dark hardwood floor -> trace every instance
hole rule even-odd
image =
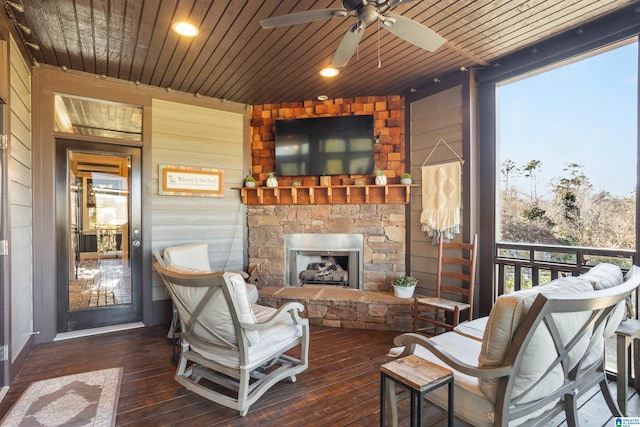
[[[267,392],[250,410],[247,416],[241,418],[237,412],[208,401],[178,385],[173,379],[175,368],[171,363],[172,346],[166,337],[167,327],[150,327],[49,343],[36,347],[0,405],[0,419],[7,412],[31,382],[63,375],[120,366],[124,368],[116,425],[121,426],[243,426],[379,426],[379,408],[380,366],[397,333],[390,332],[311,327],[310,369],[297,376],[297,383],[281,382]],[[592,394],[583,400],[579,414],[582,424],[592,426],[612,425],[613,421],[599,393],[594,389]],[[425,409],[425,426],[446,426],[446,414],[437,407],[429,406]],[[640,403],[634,390],[630,389],[630,411],[633,416],[640,414]],[[408,409],[405,401],[400,409],[403,419],[401,425],[408,425]],[[560,416],[552,425],[567,425]]]

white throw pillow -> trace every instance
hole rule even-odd
[[[240,274],[234,273],[225,273],[229,278],[233,288],[233,292],[232,294],[235,298],[238,309],[238,315],[240,322],[251,324],[256,324],[256,318],[251,307],[251,303],[249,299],[249,295],[247,289],[247,285],[244,279]],[[247,330],[246,335],[251,345],[257,344],[260,340],[260,335],[258,330]]]

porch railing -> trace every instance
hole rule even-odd
[[[638,264],[635,250],[609,249],[511,243],[497,243],[494,259],[497,281],[495,298],[502,294],[543,284],[560,277],[572,275],[576,276],[588,270],[599,263],[606,262],[618,265],[625,272],[634,264]],[[638,307],[636,295],[636,303],[634,307]]]

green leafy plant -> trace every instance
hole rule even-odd
[[[375,176],[384,176],[384,170],[382,169],[376,169],[374,173]]]
[[[245,182],[256,182],[255,178],[250,175],[249,175],[245,178]]]
[[[401,178],[406,179],[411,179],[412,177],[410,173],[403,173],[401,176]]]
[[[419,283],[418,282],[416,278],[412,276],[401,276],[394,278],[394,279],[392,283],[393,286],[402,287],[410,287],[415,286]]]
[[[273,171],[269,172],[267,174],[268,179],[269,178],[274,178],[276,175],[277,174]]]

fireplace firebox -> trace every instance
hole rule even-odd
[[[364,238],[362,234],[348,234],[319,233],[315,234],[286,234],[285,243],[286,286],[297,287],[307,284],[338,286],[355,289],[362,289],[363,267],[363,246]]]

